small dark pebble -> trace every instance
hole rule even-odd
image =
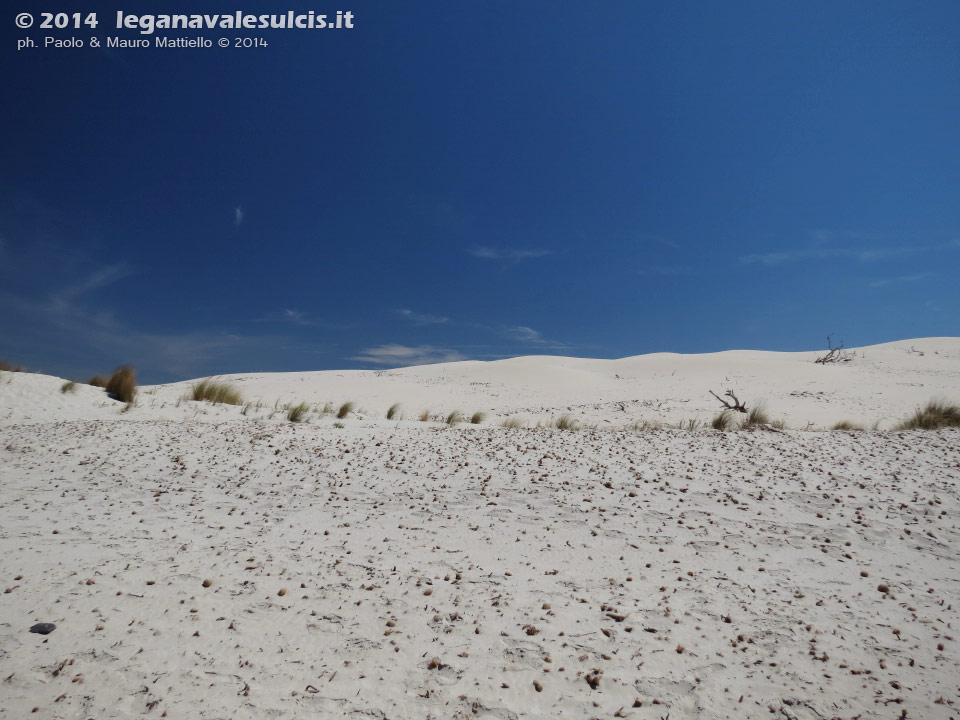
[[[30,627],[29,632],[34,633],[45,635],[48,635],[56,629],[56,625],[52,623],[39,623]]]

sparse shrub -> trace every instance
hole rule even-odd
[[[342,404],[337,412],[337,419],[343,419],[349,414],[354,411],[355,405],[353,402],[346,402]]]
[[[926,429],[937,429],[949,427],[960,427],[960,405],[951,404],[942,399],[937,398],[929,401],[925,407],[918,408],[913,416],[903,421],[896,426],[895,430]]]
[[[290,422],[297,423],[301,422],[306,414],[309,410],[309,404],[305,402],[302,402],[295,406],[290,406],[287,411],[286,417]]]
[[[526,427],[526,424],[519,418],[513,417],[511,418],[506,418],[501,422],[501,426],[508,429],[521,429]]]
[[[69,393],[73,393],[76,391],[77,383],[74,381],[68,381],[61,384],[60,392],[64,394]]]
[[[234,386],[226,383],[216,381],[209,379],[205,379],[193,385],[191,389],[191,399],[194,401],[206,401],[216,404],[240,405],[243,401],[241,395]]]
[[[836,423],[832,426],[832,430],[837,431],[858,431],[863,430],[863,427],[852,422],[847,420],[843,420]]]
[[[446,421],[447,426],[453,426],[464,421],[464,418],[461,412],[457,410],[455,410],[448,414]]]
[[[395,403],[387,410],[386,417],[388,420],[399,419],[399,412],[401,407],[401,403]]]
[[[486,418],[486,413],[481,411],[477,411],[473,413],[470,419],[471,424],[479,424],[483,423]]]
[[[338,429],[342,429],[346,426],[344,424],[338,421],[333,423],[333,427]]]
[[[135,370],[132,366],[124,365],[117,368],[106,383],[105,389],[109,397],[124,403],[132,403],[137,391]]]
[[[102,376],[98,375],[94,375],[87,383],[88,385],[101,388],[106,388],[108,380]]]
[[[764,405],[762,403],[757,405],[749,411],[747,418],[743,421],[741,427],[743,428],[747,428],[770,424],[770,419],[766,412]]]
[[[695,418],[684,421],[682,420],[677,423],[676,428],[680,430],[686,430],[690,431],[697,430],[700,426],[700,421]]]
[[[422,422],[428,422],[431,418],[430,409],[425,409],[420,413],[419,420]]]
[[[552,424],[554,428],[562,430],[574,430],[578,429],[578,423],[568,414],[564,414],[554,420]]]
[[[721,431],[728,431],[732,429],[734,424],[733,411],[725,409],[714,417],[711,423],[713,429]]]

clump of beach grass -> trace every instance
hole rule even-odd
[[[206,401],[215,404],[241,405],[243,402],[242,397],[238,390],[233,386],[227,383],[215,381],[208,378],[193,385],[191,389],[191,399],[194,401]]]
[[[64,394],[69,393],[73,393],[76,391],[77,383],[74,381],[67,381],[62,384],[60,388],[60,392]]]
[[[424,409],[420,414],[418,419],[422,422],[428,422],[431,418],[431,414],[429,409]]]
[[[894,429],[899,430],[924,429],[938,429],[950,427],[960,427],[960,405],[949,403],[942,399],[936,398],[929,401],[926,406],[917,409],[914,414],[897,425]]]
[[[302,402],[297,405],[289,407],[286,414],[287,420],[293,423],[298,423],[302,421],[310,408],[309,404],[305,402]]]
[[[500,423],[501,427],[509,429],[521,429],[526,427],[526,423],[522,419],[514,417],[510,417],[505,419]]]
[[[486,413],[481,411],[477,411],[473,413],[470,419],[470,424],[479,424],[483,423],[486,418]]]
[[[386,418],[389,420],[400,419],[400,415],[401,403],[395,403],[389,407],[386,414]]]
[[[131,366],[127,365],[123,365],[118,367],[107,381],[105,387],[108,396],[115,400],[126,403],[132,403],[137,391],[135,369]]]
[[[557,429],[572,431],[578,429],[578,424],[570,414],[564,414],[552,421],[552,426]]]
[[[711,427],[716,430],[723,431],[728,431],[732,429],[734,425],[733,411],[728,409],[720,412],[714,417],[711,423]]]
[[[770,424],[770,420],[765,407],[762,403],[753,407],[749,412],[747,417],[742,421],[741,428],[744,429]]]
[[[464,422],[464,418],[462,414],[459,410],[455,410],[448,414],[446,420],[446,424],[451,427],[459,423]]]
[[[106,388],[107,383],[107,379],[99,375],[95,375],[85,383],[93,387]]]
[[[17,366],[5,360],[0,360],[0,371],[21,373],[20,372],[25,372],[25,368],[21,366]]]
[[[349,414],[354,411],[355,403],[347,401],[341,405],[337,412],[337,419],[343,419]]]
[[[833,425],[831,429],[835,431],[859,431],[863,430],[863,427],[852,422],[847,420],[841,420]]]
[[[635,421],[624,429],[637,432],[662,430],[663,425],[657,421],[652,421],[644,419]]]

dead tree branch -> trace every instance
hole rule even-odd
[[[745,403],[740,401],[731,390],[727,390],[724,395],[731,398],[733,402],[732,404],[719,396],[711,390],[710,393],[712,395],[723,404],[724,408],[730,410],[735,410],[743,413],[747,413],[747,409]]]
[[[832,341],[832,336],[827,336],[828,348],[828,353],[816,358],[815,363],[820,364],[826,364],[852,361],[854,357],[854,352],[844,352],[844,346],[842,340],[839,346],[833,348]]]

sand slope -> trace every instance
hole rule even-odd
[[[500,415],[516,414],[531,420],[567,411],[584,420],[619,424],[640,419],[672,423],[697,417],[706,421],[720,406],[709,394],[710,389],[721,395],[729,388],[751,405],[763,400],[773,414],[797,426],[832,424],[842,419],[868,424],[901,416],[911,408],[937,394],[956,394],[960,385],[960,338],[925,338],[854,349],[852,362],[825,366],[812,362],[824,352],[779,353],[752,351],[736,351],[699,355],[656,354],[613,360],[600,360],[542,356],[517,358],[493,362],[461,362],[384,371],[337,371],[232,375],[224,378],[238,386],[248,398],[285,402],[340,403],[350,400],[380,417],[393,402],[402,402],[411,416],[426,408],[439,412],[484,410]],[[185,383],[162,387],[157,396],[168,400],[183,392]]]
[[[64,396],[55,377],[8,374],[0,385],[0,718],[263,717],[496,718],[845,718],[958,718],[960,663],[956,634],[960,620],[960,432],[578,431],[459,426],[348,416],[338,428],[329,416],[292,426],[270,407],[249,411],[175,401],[184,388],[158,387],[127,413],[92,387]],[[842,416],[890,412],[950,388],[960,363],[960,341],[946,338],[867,348],[863,359],[836,369],[777,354],[737,353],[693,357],[653,356],[613,361],[526,358],[489,364],[465,363],[384,373],[339,373],[361,404],[370,407],[405,388],[448,394],[463,408],[499,381],[502,395],[485,406],[499,413],[535,405],[554,413],[587,391],[569,377],[594,377],[604,402],[583,411],[601,420],[616,417],[614,389],[624,383],[639,400],[651,373],[682,366],[686,384],[738,372],[799,414],[821,406],[773,385],[778,372],[795,384],[839,376],[829,403]],[[238,379],[245,393],[304,395],[303,385],[332,401],[337,372]],[[46,638],[26,631],[35,622],[55,622],[59,628]],[[685,391],[662,380],[660,393]]]

